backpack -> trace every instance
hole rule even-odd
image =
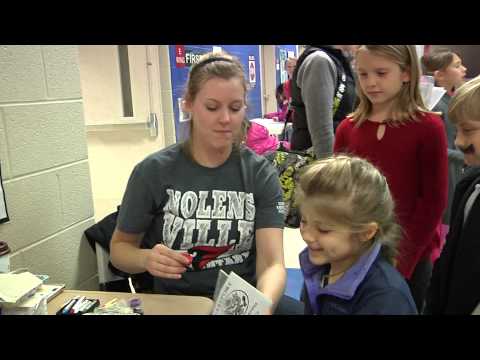
[[[312,153],[305,153],[286,149],[281,145],[278,150],[265,156],[273,165],[277,172],[282,190],[283,194],[283,199],[286,211],[284,221],[286,226],[294,228],[298,228],[300,225],[301,216],[294,200],[296,183],[298,183],[301,173],[303,167],[312,163],[315,159]]]

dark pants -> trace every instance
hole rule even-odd
[[[304,303],[300,301],[286,295],[283,295],[278,304],[273,315],[304,315]]]
[[[433,265],[430,259],[423,259],[417,264],[413,273],[411,277],[407,282],[409,286],[412,296],[417,307],[417,310],[420,315],[423,312],[426,296],[432,272]]]

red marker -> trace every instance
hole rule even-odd
[[[179,253],[183,256],[188,260],[188,265],[192,265],[191,264],[193,260],[193,256],[187,252],[184,251],[186,250],[173,250]]]
[[[181,253],[181,255],[183,255],[188,261],[188,265],[190,265],[191,264],[193,260],[193,256],[188,253]]]

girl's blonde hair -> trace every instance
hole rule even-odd
[[[370,51],[372,54],[386,58],[398,64],[401,70],[409,72],[410,76],[410,81],[403,84],[401,89],[397,96],[392,109],[391,118],[385,121],[389,123],[404,123],[408,121],[418,121],[418,115],[424,112],[429,112],[424,104],[421,94],[419,84],[421,72],[416,50],[414,45],[361,45],[357,52],[357,56],[360,51],[365,50]],[[372,109],[372,104],[363,92],[357,83],[356,89],[359,100],[359,104],[355,111],[348,116],[359,126],[371,115]]]
[[[449,105],[448,116],[450,121],[455,124],[459,123],[466,120],[480,121],[480,76],[478,76],[460,86],[451,99]]]
[[[226,80],[233,78],[240,78],[244,93],[244,98],[245,106],[247,103],[247,97],[248,85],[243,67],[239,59],[225,52],[211,52],[201,56],[198,62],[190,70],[186,85],[186,90],[182,100],[193,103],[198,93],[207,81],[216,78],[220,78]],[[245,125],[242,124],[242,128],[233,145],[236,149],[242,141],[245,135]],[[191,155],[190,152],[191,141],[189,136],[183,146],[188,155]],[[194,122],[193,115],[190,119],[189,129],[191,135],[193,132]]]
[[[394,201],[392,197],[386,180],[379,170],[367,161],[358,157],[343,155],[335,155],[328,158],[316,161],[305,169],[300,178],[295,195],[295,200],[302,210],[306,205],[326,224],[333,229],[347,229],[353,233],[361,233],[366,231],[367,225],[373,222],[377,223],[378,229],[374,239],[382,244],[382,253],[392,265],[397,254],[397,245],[401,235],[401,229],[396,220]]]

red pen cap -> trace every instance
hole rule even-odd
[[[191,255],[187,253],[181,253],[182,257],[183,256],[188,260],[189,264],[191,264],[193,260],[193,259],[192,255]]]

